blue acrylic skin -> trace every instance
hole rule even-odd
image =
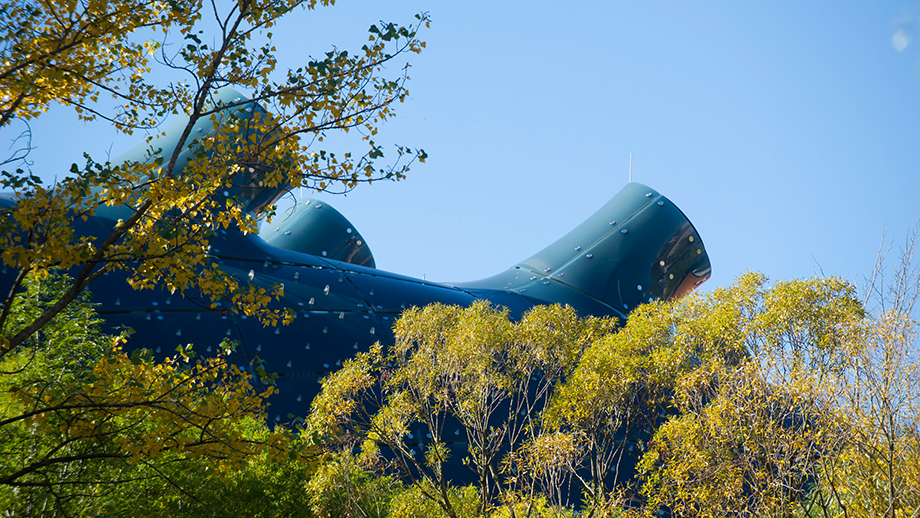
[[[392,323],[405,308],[433,303],[468,305],[480,299],[508,308],[513,319],[537,304],[571,304],[580,315],[611,316],[624,320],[632,309],[646,301],[680,297],[710,277],[710,263],[701,239],[688,219],[674,204],[656,191],[639,183],[629,183],[585,222],[542,251],[503,272],[484,280],[446,285],[377,270],[368,244],[348,220],[326,203],[306,199],[262,225],[257,236],[229,229],[216,234],[209,250],[219,267],[242,283],[253,283],[268,288],[283,283],[285,295],[271,306],[288,308],[296,314],[291,325],[267,328],[254,319],[231,313],[226,302],[213,311],[197,292],[171,293],[161,290],[134,291],[127,285],[125,273],[114,272],[101,277],[90,285],[99,312],[112,330],[128,326],[135,331],[128,344],[129,349],[145,347],[164,358],[179,345],[193,343],[200,354],[206,354],[226,338],[238,342],[242,367],[258,357],[269,372],[276,372],[279,393],[271,397],[270,419],[287,421],[289,415],[304,416],[320,387],[319,380],[357,352],[366,350],[374,343],[393,344]],[[285,188],[269,192],[238,186],[218,194],[245,203],[253,214],[282,195]],[[104,209],[77,229],[81,233],[102,237],[129,208]],[[8,291],[16,272],[10,266],[0,270],[0,289]],[[137,161],[149,147],[146,143],[127,155]],[[16,200],[0,195],[0,206],[10,206]],[[240,98],[233,91],[220,93],[230,101]],[[257,178],[246,178],[245,185],[255,185]]]

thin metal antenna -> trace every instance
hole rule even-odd
[[[630,151],[629,160],[629,181],[631,184],[632,180],[631,178],[632,160],[632,154]]]

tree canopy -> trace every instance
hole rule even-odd
[[[335,48],[284,68],[278,63],[271,30],[281,18],[335,3],[331,0],[251,0],[206,3],[200,1],[62,2],[54,0],[17,0],[0,2],[0,128],[37,117],[55,103],[71,106],[87,121],[105,121],[124,133],[145,132],[151,145],[145,157],[116,164],[88,157],[84,167],[73,166],[67,178],[46,187],[28,168],[21,153],[12,155],[5,164],[21,168],[1,173],[0,188],[13,191],[15,202],[0,206],[0,247],[3,264],[17,272],[11,291],[4,293],[0,330],[9,328],[9,311],[26,278],[43,278],[52,267],[71,271],[72,287],[15,334],[5,333],[0,358],[52,319],[95,279],[113,270],[126,270],[133,287],[144,289],[160,284],[170,291],[198,290],[214,303],[224,299],[236,310],[273,323],[290,319],[286,313],[264,308],[278,290],[239,286],[209,259],[207,243],[217,229],[255,230],[255,215],[271,215],[273,199],[289,188],[304,187],[318,191],[353,189],[358,183],[403,178],[412,162],[426,158],[424,150],[396,146],[395,159],[384,164],[384,149],[374,141],[380,124],[394,114],[395,105],[407,98],[408,65],[392,66],[403,54],[420,52],[425,45],[416,34],[429,20],[420,13],[409,26],[382,22],[369,28],[369,39],[354,51]],[[110,226],[87,236],[75,233],[74,226],[108,207],[123,209]],[[325,136],[336,131],[355,134],[359,149],[339,154],[321,148]],[[255,205],[217,195],[232,186],[269,192],[269,198]],[[166,149],[154,147],[163,120],[178,115],[184,120]],[[221,98],[217,93],[228,86],[245,92],[248,97]]]
[[[128,355],[120,348],[126,337],[101,334],[101,323],[86,296],[81,296],[0,362],[0,507],[14,516],[73,515],[93,509],[128,515],[132,491],[157,491],[165,502],[178,496],[192,502],[202,499],[198,489],[187,483],[189,476],[207,465],[217,485],[257,462],[269,464],[292,458],[310,467],[311,451],[288,429],[269,430],[265,423],[266,398],[274,388],[253,378],[258,369],[240,368],[231,343],[223,343],[217,356],[198,358],[190,346],[178,348],[175,356],[156,363],[146,350]],[[27,280],[27,290],[10,312],[12,334],[25,325],[69,287],[69,280],[57,273],[40,280]]]
[[[0,191],[11,191],[12,197],[0,196],[0,259],[9,282],[0,302],[0,508],[15,516],[101,515],[224,516],[230,511],[258,517],[290,514],[304,507],[299,480],[314,470],[313,451],[291,430],[267,427],[264,413],[272,387],[270,374],[239,361],[232,342],[221,343],[215,356],[200,358],[190,344],[179,348],[173,357],[158,362],[141,350],[128,355],[122,348],[128,336],[104,336],[85,290],[98,277],[120,270],[135,289],[163,288],[180,294],[188,290],[204,294],[206,307],[228,307],[268,323],[286,322],[289,314],[265,307],[283,288],[242,286],[220,269],[209,253],[210,238],[219,230],[254,231],[257,217],[271,217],[276,197],[294,187],[339,193],[376,180],[400,180],[425,151],[403,146],[385,149],[377,140],[378,130],[406,97],[409,65],[404,58],[425,48],[416,31],[428,26],[427,14],[419,14],[407,25],[379,22],[352,48],[320,49],[296,63],[279,63],[272,33],[281,19],[332,6],[334,0],[125,1],[0,0],[0,131],[39,117],[55,104],[73,108],[82,120],[146,138],[147,150],[121,163],[86,155],[84,164],[52,173],[62,179],[48,186],[29,168],[30,132],[19,135],[20,149],[0,158]],[[349,136],[348,152],[324,147],[326,138],[337,132]],[[234,198],[220,195],[233,189],[245,193]],[[173,118],[173,129],[165,136],[164,124]]]
[[[649,303],[637,308],[620,328],[610,321],[578,318],[568,307],[538,307],[511,323],[506,313],[481,304],[465,308],[436,305],[408,311],[396,325],[396,346],[360,355],[323,381],[323,392],[315,400],[307,428],[326,443],[360,450],[354,462],[367,470],[399,473],[447,516],[464,516],[451,476],[464,469],[472,470],[478,514],[549,515],[581,501],[589,515],[741,516],[907,516],[918,510],[914,474],[917,446],[915,385],[920,378],[910,317],[868,312],[851,284],[836,278],[770,282],[760,274],[746,274],[731,287],[670,302]]]

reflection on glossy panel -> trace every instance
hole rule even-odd
[[[210,310],[199,292],[171,293],[159,290],[132,291],[123,272],[115,272],[100,277],[90,287],[110,330],[128,326],[136,331],[127,346],[154,350],[161,358],[174,351],[176,345],[192,343],[205,354],[227,338],[237,341],[244,361],[259,357],[267,370],[279,373],[279,394],[272,397],[272,413],[303,415],[319,386],[316,381],[358,351],[366,350],[373,342],[393,343],[392,323],[405,308],[433,303],[467,305],[479,299],[507,308],[514,319],[537,304],[571,304],[581,315],[614,316],[622,320],[639,304],[651,300],[680,297],[707,279],[710,274],[709,258],[695,229],[683,213],[659,192],[638,183],[629,183],[591,217],[553,244],[506,271],[478,281],[446,285],[377,270],[370,247],[356,227],[327,203],[308,199],[264,222],[256,236],[231,229],[217,230],[210,243],[209,254],[217,265],[243,285],[251,283],[267,289],[283,284],[283,297],[269,305],[296,312],[294,323],[285,327],[266,327],[254,319],[230,313],[226,300]],[[277,199],[290,187],[262,188],[265,172],[249,168],[214,195],[241,205],[253,216]],[[77,236],[107,236],[120,218],[128,218],[131,208],[101,206],[95,216],[74,224]],[[149,149],[174,149],[184,121],[178,121],[150,142],[143,142],[119,160],[150,160]],[[3,266],[0,270],[0,289],[10,290],[16,271]],[[239,102],[243,97],[231,90],[220,90],[214,102]],[[233,108],[237,117],[264,112],[261,106],[248,104]],[[192,134],[204,135],[215,130],[211,121],[202,121]],[[15,200],[0,193],[0,207],[14,205]],[[187,149],[181,155],[177,175],[190,155]]]
[[[170,294],[160,290],[133,291],[119,272],[101,277],[91,288],[110,329],[129,326],[135,330],[128,347],[153,349],[160,358],[172,353],[177,345],[192,343],[205,354],[227,337],[238,342],[244,361],[258,357],[268,371],[279,373],[279,394],[272,396],[272,413],[286,421],[288,414],[303,416],[319,388],[318,379],[359,351],[366,351],[374,342],[393,343],[392,324],[405,308],[433,303],[468,305],[479,298],[507,308],[514,319],[536,304],[571,304],[581,315],[614,316],[622,320],[640,303],[681,296],[710,277],[709,259],[697,232],[684,214],[666,198],[642,184],[630,183],[587,221],[545,249],[506,271],[482,280],[448,286],[375,269],[367,243],[356,244],[357,229],[326,203],[321,210],[332,216],[305,218],[315,224],[330,223],[329,232],[295,223],[263,226],[259,235],[245,235],[230,229],[216,234],[210,252],[220,267],[242,284],[251,283],[268,289],[283,283],[285,296],[270,305],[294,311],[296,317],[290,326],[267,327],[249,317],[227,313],[227,302],[208,310],[198,293]],[[0,275],[4,287],[10,286],[14,272],[5,267]],[[287,238],[271,240],[288,248],[273,246],[263,238],[263,233],[283,235]],[[111,223],[101,218],[87,222],[86,230]],[[328,247],[326,258],[306,252]],[[320,241],[314,246],[308,242],[312,235]],[[363,265],[340,260],[350,257]],[[304,208],[319,203],[309,199]]]

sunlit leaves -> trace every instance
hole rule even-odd
[[[205,458],[214,478],[231,476],[253,459],[306,459],[310,452],[285,429],[266,430],[264,423],[265,399],[275,388],[253,378],[259,367],[238,363],[232,342],[219,345],[218,354],[206,359],[197,358],[191,346],[178,346],[175,356],[158,363],[144,350],[128,355],[120,348],[126,337],[106,337],[99,332],[101,323],[85,300],[78,300],[20,347],[0,360],[0,504],[31,516],[30,506],[49,506],[62,512],[85,511],[118,502],[97,499],[107,486],[165,478],[161,469]],[[55,274],[43,280],[26,282],[27,292],[10,312],[11,333],[32,321],[69,283]]]
[[[383,448],[395,453],[403,474],[413,477],[416,487],[450,514],[451,506],[443,467],[450,457],[447,444],[463,440],[469,442],[466,462],[476,474],[481,486],[480,513],[488,508],[493,498],[531,487],[544,471],[530,468],[532,459],[566,443],[569,449],[558,454],[576,464],[579,445],[545,439],[526,447],[521,446],[539,438],[542,427],[540,416],[558,381],[569,375],[589,343],[614,329],[615,320],[578,317],[571,307],[549,306],[532,308],[517,323],[509,320],[507,312],[480,302],[466,308],[436,304],[407,310],[395,325],[396,343],[386,355],[379,347],[369,354],[362,354],[325,380],[322,393],[314,401],[311,422],[326,435],[350,443],[361,442],[363,462],[374,463]],[[422,428],[427,439],[422,446],[412,434]]]
[[[719,517],[724,516],[782,516],[808,507],[807,496],[818,477],[822,460],[839,450],[846,431],[844,420],[820,396],[796,386],[772,385],[762,378],[754,362],[721,375],[715,392],[705,406],[680,409],[681,414],[661,426],[655,435],[650,452],[643,457],[641,468],[645,473],[645,490],[649,497],[649,507],[667,506],[675,516]]]
[[[4,1],[0,6],[0,41],[4,41],[0,49],[0,127],[6,126],[13,118],[33,118],[46,111],[51,103],[58,102],[75,106],[82,117],[90,120],[99,115],[96,104],[102,94],[129,101],[114,114],[105,116],[120,129],[130,132],[134,127],[154,127],[170,109],[168,92],[143,83],[138,79],[150,71],[150,58],[159,48],[158,42],[133,39],[131,35],[140,28],[168,30],[172,26],[193,24],[199,17],[200,4],[194,0],[165,2],[145,0],[121,2],[38,1]]]
[[[73,167],[70,176],[47,188],[26,170],[2,173],[0,188],[14,190],[18,205],[4,212],[0,242],[3,263],[20,271],[20,277],[41,276],[51,268],[73,269],[74,289],[61,296],[63,306],[102,273],[127,269],[131,285],[141,290],[160,286],[171,292],[201,294],[201,305],[214,306],[219,302],[271,325],[290,322],[290,315],[266,306],[281,295],[279,287],[242,285],[214,265],[208,249],[217,231],[256,232],[256,218],[284,192],[298,186],[320,191],[347,192],[361,183],[403,179],[413,163],[428,156],[423,150],[397,145],[394,154],[372,139],[382,122],[394,115],[394,104],[407,98],[408,66],[391,67],[397,57],[422,50],[416,31],[428,22],[427,15],[418,15],[412,25],[379,24],[356,53],[335,48],[288,70],[279,69],[271,27],[298,8],[310,9],[333,1],[269,0],[217,3],[205,9],[198,0],[82,3],[42,1],[1,3],[0,128],[15,118],[27,119],[39,115],[53,102],[74,105],[86,120],[102,117],[123,132],[156,127],[172,114],[188,117],[183,127],[161,148],[155,132],[148,133],[149,153],[145,159],[113,165],[87,159],[85,168]],[[358,149],[342,153],[318,148],[328,135],[355,130]],[[46,323],[61,307],[53,306],[20,333],[0,345],[0,357]],[[151,72],[160,65],[185,77],[159,85]],[[250,93],[251,101],[235,96],[221,99],[227,85]],[[113,113],[99,108],[100,95],[112,96],[117,104]],[[91,229],[75,232],[80,223],[100,214]],[[5,316],[0,315],[0,329],[5,328]]]
[[[734,298],[717,293],[709,299],[737,301],[730,313],[738,317],[736,326],[718,318],[728,344],[739,338],[748,354],[741,362],[704,363],[678,385],[674,400],[676,415],[659,428],[642,463],[650,507],[665,506],[677,516],[858,516],[901,515],[900,509],[916,510],[916,484],[908,483],[917,436],[912,403],[919,378],[913,340],[909,315],[900,312],[893,321],[886,314],[868,315],[850,284],[834,278],[779,282],[770,287],[750,276],[737,284]],[[701,327],[695,326],[692,335],[707,335]],[[898,365],[896,372],[885,366]]]
[[[561,512],[546,505],[566,500],[570,481],[582,490],[582,515],[619,516],[910,517],[920,509],[920,436],[917,426],[920,372],[914,336],[916,322],[902,309],[909,306],[903,299],[877,315],[866,312],[848,283],[832,278],[769,283],[761,274],[746,274],[729,288],[638,308],[619,330],[600,320],[590,325],[559,306],[536,307],[517,322],[505,322],[502,313],[482,304],[479,308],[432,307],[410,310],[389,356],[380,348],[328,378],[312,417],[334,425],[327,437],[339,437],[340,444],[359,445],[363,467],[382,469],[394,456],[426,477],[413,479],[417,503],[430,505],[429,514],[463,515],[448,480],[441,492],[435,467],[447,456],[442,446],[452,440],[436,430],[428,441],[410,434],[429,431],[430,413],[461,415],[496,399],[529,413],[519,440],[505,439],[497,484],[486,476],[478,480],[480,503],[471,515],[508,516],[559,516]],[[530,395],[552,377],[549,405],[513,406],[526,390],[502,390],[530,373],[545,374],[529,381]],[[512,413],[501,409],[488,415],[488,432],[513,438]],[[490,451],[476,442],[476,424],[463,423],[470,459]],[[619,478],[628,455],[640,461],[639,474],[631,479]],[[491,487],[493,497],[484,513],[482,497]],[[454,387],[467,384],[481,389],[465,392]],[[398,499],[388,501],[398,509],[407,503]]]

